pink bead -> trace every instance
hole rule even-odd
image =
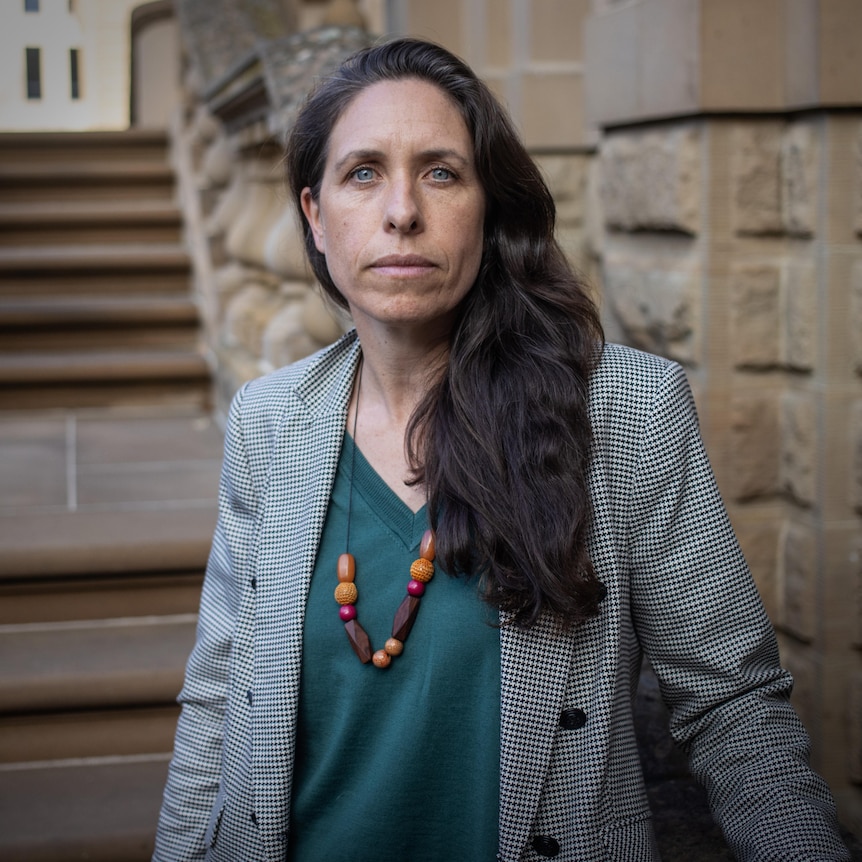
[[[340,617],[343,622],[347,622],[356,618],[357,612],[355,605],[349,604],[340,607],[339,612]]]
[[[423,582],[415,580],[410,580],[407,586],[407,591],[411,596],[420,597],[425,593],[425,585]]]

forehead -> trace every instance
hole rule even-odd
[[[421,149],[457,149],[464,158],[472,161],[472,140],[466,123],[456,103],[441,88],[421,79],[404,79],[395,81],[381,81],[366,87],[348,105],[334,125],[330,136],[327,163],[335,162],[354,149],[388,149],[392,147],[413,147]]]

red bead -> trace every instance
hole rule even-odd
[[[349,604],[340,607],[339,614],[340,617],[343,622],[347,622],[356,618],[357,612],[355,605]]]
[[[420,597],[425,593],[425,585],[423,582],[415,580],[409,580],[407,587],[407,591],[411,596]]]

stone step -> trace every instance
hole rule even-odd
[[[0,134],[0,161],[27,162],[42,162],[59,158],[64,161],[120,161],[127,159],[138,161],[148,160],[163,163],[167,161],[168,138],[164,130],[132,128],[120,131],[65,132],[16,132]]]
[[[168,706],[121,708],[69,712],[0,716],[0,764],[79,758],[127,756],[171,751],[180,707],[173,704]]]
[[[122,297],[135,296],[189,296],[189,272],[187,264],[182,264],[177,268],[141,268],[121,271],[99,270],[63,273],[52,271],[44,272],[0,273],[0,301],[11,300],[49,299],[62,297],[75,298],[82,296]]]
[[[71,298],[67,295],[42,295],[31,298],[0,299],[0,331],[64,330],[134,328],[176,326],[174,327],[198,326],[198,309],[188,296],[130,296],[79,295]]]
[[[94,384],[120,382],[127,384],[180,381],[202,384],[208,382],[208,367],[203,355],[194,351],[114,351],[70,352],[61,351],[24,353],[0,353],[0,391],[12,390],[16,387],[65,384]]]
[[[175,243],[179,241],[182,223],[180,211],[172,204],[164,201],[36,201],[29,200],[16,204],[0,204],[0,246],[78,244],[103,244],[117,242],[142,242]]]
[[[94,862],[146,862],[152,855],[155,829],[170,756],[162,752],[135,756],[0,765],[0,809],[3,813],[3,828],[0,832],[0,859],[18,862],[67,862],[84,859]]]
[[[115,619],[9,625],[0,627],[0,649],[4,670],[0,682],[0,714],[6,716],[143,706],[171,706],[182,685],[184,666],[194,642],[196,614],[164,617],[130,617]]]
[[[184,274],[187,278],[191,272],[188,255],[183,247],[173,243],[125,243],[113,245],[106,245],[23,247],[0,247],[0,280],[28,278],[49,277],[56,283],[59,277],[78,276],[90,273],[123,277],[129,274],[146,274],[150,276]]]

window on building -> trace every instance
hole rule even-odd
[[[70,61],[70,95],[72,100],[78,100],[81,98],[80,75],[79,62],[80,64],[80,51],[76,48],[72,48],[69,53]]]
[[[36,100],[41,99],[42,95],[41,68],[40,48],[25,47],[26,67],[27,91],[27,98],[31,100]]]
[[[39,13],[39,0],[24,0],[24,11],[27,13]]]

